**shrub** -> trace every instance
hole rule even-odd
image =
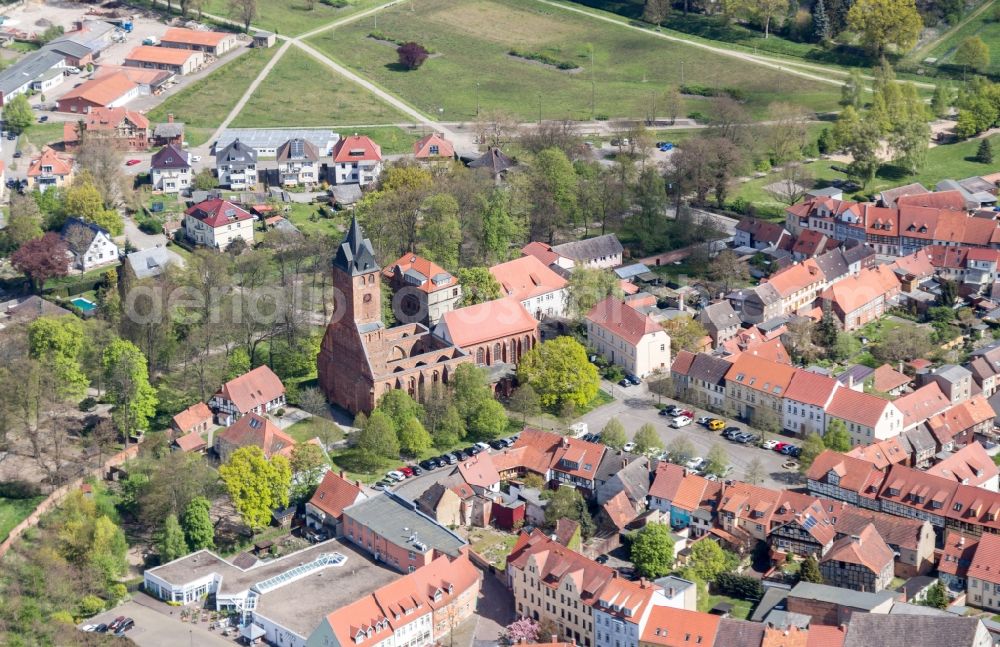
[[[715,580],[715,584],[719,592],[728,595],[747,600],[754,601],[760,600],[763,596],[763,587],[760,581],[752,577],[725,572],[719,574]]]
[[[90,617],[104,610],[105,606],[105,601],[93,594],[89,594],[82,597],[79,603],[78,608],[79,614],[83,617]]]
[[[38,485],[26,481],[16,480],[11,481],[0,482],[0,498],[17,499],[26,499],[36,497],[41,495],[41,491]]]
[[[96,399],[88,396],[82,400],[79,404],[79,411],[86,412],[93,411],[97,404]]]
[[[415,42],[408,42],[401,45],[397,50],[400,65],[408,70],[416,70],[425,62],[430,53],[421,45]]]
[[[512,56],[529,60],[532,60],[556,67],[562,70],[568,70],[577,69],[579,66],[573,62],[560,60],[541,52],[523,51],[515,49],[511,49],[508,53]]]

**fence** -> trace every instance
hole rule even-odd
[[[92,476],[101,480],[105,473],[112,467],[118,466],[135,457],[139,449],[139,444],[134,444],[110,458],[100,468],[95,468],[88,473],[56,489],[51,493],[23,520],[12,529],[7,537],[0,545],[0,560],[4,557],[14,543],[25,531],[36,526],[42,516],[60,503],[72,492],[81,487],[85,478]]]

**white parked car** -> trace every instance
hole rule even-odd
[[[623,447],[623,451],[630,452],[634,451],[636,447],[636,443],[632,442],[627,442]]]
[[[98,625],[94,624],[87,624],[80,627],[80,630],[84,632],[95,632],[96,630]]]
[[[406,477],[403,473],[399,471],[394,470],[386,473],[386,478],[395,482],[399,482],[404,481]]]
[[[779,441],[771,439],[764,442],[761,446],[764,449],[769,450],[773,450],[776,445],[777,445]]]
[[[192,163],[196,163],[201,161],[202,157],[198,155],[192,155],[191,157],[191,161]]]
[[[686,468],[693,471],[696,471],[702,468],[705,462],[706,462],[704,458],[700,457],[695,457],[688,461],[685,465]]]
[[[473,446],[483,451],[486,451],[490,449],[490,446],[486,443],[482,442],[478,442]]]
[[[681,415],[677,417],[672,420],[671,425],[674,428],[680,428],[691,424],[692,420],[690,417]]]

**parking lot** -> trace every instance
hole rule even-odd
[[[119,616],[131,617],[135,622],[135,626],[126,633],[127,638],[140,647],[171,647],[193,645],[211,647],[231,647],[237,643],[233,638],[227,639],[221,636],[215,631],[210,631],[207,623],[188,623],[180,624],[180,608],[167,606],[149,598],[143,594],[139,594],[145,605],[134,600],[89,619],[85,624],[108,624]],[[162,612],[152,606],[161,605]]]

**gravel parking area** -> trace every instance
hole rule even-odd
[[[137,594],[143,597],[143,602],[150,600],[154,605],[140,604],[136,599],[87,620],[86,624],[109,623],[119,616],[131,617],[135,622],[134,628],[126,633],[127,638],[140,647],[176,647],[180,645],[193,645],[209,647],[231,647],[238,643],[233,639],[224,638],[217,632],[208,630],[208,623],[180,623],[180,609],[156,602],[142,594]],[[162,606],[162,611],[155,607]]]

